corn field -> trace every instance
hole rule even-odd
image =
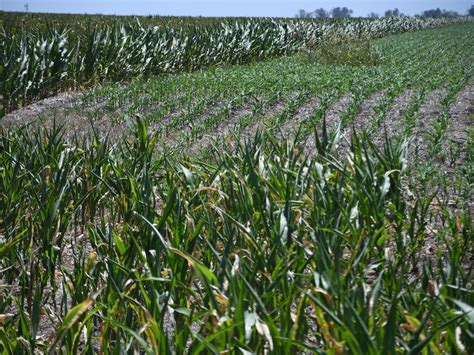
[[[433,354],[474,354],[474,251],[472,219],[474,80],[474,25],[471,18],[441,19],[397,18],[340,20],[137,18],[100,16],[0,14],[2,33],[0,75],[5,116],[0,119],[0,354],[9,354]],[[54,94],[77,88],[81,94],[68,106]],[[50,98],[16,110],[42,97],[54,95]]]
[[[326,22],[267,19],[244,19],[224,22],[212,21],[204,24],[145,26],[137,19],[128,23],[113,23],[109,25],[91,24],[83,27],[75,25],[40,25],[17,19],[17,24],[3,20],[0,24],[0,92],[4,112],[29,104],[34,99],[53,95],[61,91],[89,86],[106,81],[121,82],[131,78],[184,71],[191,71],[214,66],[240,64],[290,54],[313,47],[330,40],[342,40],[375,38],[396,33],[431,28],[457,22],[470,21],[470,18],[452,18],[430,19],[393,17],[374,20],[346,20]],[[16,25],[24,22],[23,26]]]

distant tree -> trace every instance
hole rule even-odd
[[[461,16],[456,11],[442,10],[439,8],[435,9],[433,9],[422,11],[424,12],[420,15],[423,17],[452,17]]]
[[[470,16],[474,16],[474,5],[472,5],[470,9],[468,11],[468,15]]]
[[[329,18],[330,16],[329,12],[326,10],[322,8],[321,8],[314,10],[313,14],[315,18]]]
[[[384,16],[387,17],[393,17],[404,16],[404,14],[400,12],[398,8],[394,8],[396,9],[390,10],[390,9],[385,11]]]
[[[295,16],[295,17],[300,18],[305,18],[306,16],[306,11],[304,9],[300,9],[296,15]]]
[[[337,8],[333,8],[330,12],[333,18],[344,18],[351,17],[353,10],[349,9],[346,7],[340,8],[342,7],[335,7]]]
[[[448,17],[457,17],[461,15],[458,12],[454,11],[447,10],[443,10],[443,15],[441,16]]]
[[[370,18],[378,18],[381,16],[377,13],[372,12],[368,14],[367,17]]]
[[[307,12],[303,9],[300,9],[296,15],[294,16],[297,18],[310,18],[312,17],[312,13],[311,12]]]
[[[423,11],[422,15],[420,16],[425,17],[440,17],[442,16],[442,12],[440,8],[436,8],[438,9],[432,9]]]
[[[24,6],[25,10],[25,12],[28,12],[29,8],[29,4],[27,2]]]

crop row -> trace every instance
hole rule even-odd
[[[339,99],[350,94],[348,111],[342,113],[342,129],[350,127],[354,117],[358,112],[362,102],[372,95],[384,92],[376,106],[374,116],[365,118],[371,122],[369,130],[374,132],[383,126],[386,114],[395,99],[408,89],[430,91],[444,85],[449,85],[472,75],[473,68],[468,59],[473,53],[471,40],[472,26],[468,24],[436,30],[406,34],[378,40],[372,43],[375,50],[383,55],[379,66],[345,66],[323,65],[305,54],[250,65],[221,68],[194,73],[187,73],[137,81],[122,87],[106,85],[89,92],[83,97],[84,107],[79,107],[78,111],[83,112],[89,108],[99,107],[96,114],[100,117],[105,112],[112,117],[115,124],[119,126],[138,113],[164,134],[178,132],[182,141],[176,139],[174,143],[180,151],[184,144],[191,143],[229,123],[235,124],[237,129],[243,129],[261,119],[276,132],[291,127],[294,131],[301,122],[306,135],[312,132],[314,123],[321,119],[326,110]],[[295,112],[313,99],[317,102],[308,107],[308,118],[300,122],[294,120]],[[280,113],[275,107],[283,108]]]

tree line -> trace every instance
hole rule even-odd
[[[295,17],[300,18],[344,18],[351,17],[353,13],[353,10],[346,7],[336,7],[330,10],[327,10],[323,8],[319,8],[313,11],[307,11],[303,9],[299,10]],[[463,16],[460,14],[456,11],[447,10],[438,8],[423,11],[421,14],[415,15],[417,17],[450,17]],[[391,17],[406,16],[397,8],[393,9],[389,9],[384,12],[383,17]],[[372,12],[367,15],[367,17],[372,18],[378,18],[382,16],[378,13]],[[467,16],[474,16],[474,4],[467,12]]]

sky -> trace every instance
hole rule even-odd
[[[424,10],[438,7],[442,9],[455,10],[464,15],[473,4],[474,0],[360,0],[317,0],[313,1],[303,0],[205,0],[198,1],[191,0],[0,0],[0,10],[7,11],[25,11],[25,4],[28,4],[28,12],[37,12],[80,13],[96,14],[94,13],[125,15],[165,15],[188,16],[253,16],[276,17],[293,17],[301,9],[312,11],[317,8],[330,9],[337,6],[345,6],[354,10],[353,16],[365,16],[371,12],[383,14],[386,9],[398,8],[402,12],[409,15],[419,14]]]

